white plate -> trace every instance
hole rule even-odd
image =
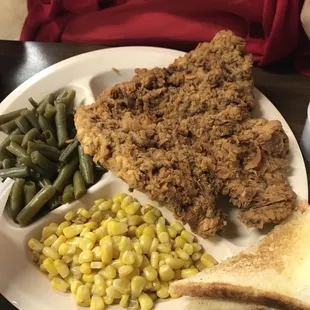
[[[29,105],[26,99],[31,96],[40,101],[47,93],[54,92],[63,88],[74,88],[77,93],[77,104],[91,104],[96,96],[105,88],[109,87],[116,83],[132,78],[134,68],[140,67],[151,68],[155,66],[165,66],[172,62],[176,57],[183,55],[182,52],[165,49],[142,47],[125,47],[97,51],[81,55],[68,59],[46,69],[31,78],[20,86],[7,97],[0,105],[0,115]],[[26,245],[29,238],[36,235],[46,222],[59,220],[63,214],[69,210],[77,208],[82,205],[89,207],[94,199],[101,197],[108,198],[121,191],[127,191],[128,186],[108,172],[102,180],[90,189],[88,194],[81,200],[70,205],[64,205],[35,223],[25,228],[19,228],[6,216],[0,217],[0,292],[19,309],[28,310],[76,309],[72,294],[61,294],[52,290],[47,279],[30,260]],[[294,190],[301,199],[308,199],[307,178],[303,159],[297,142],[288,125],[281,115],[268,99],[256,90],[257,108],[254,115],[270,119],[277,119],[281,121],[290,141],[290,159],[291,167],[289,180]],[[236,228],[233,235],[226,240],[217,236],[213,237],[208,240],[199,239],[205,249],[217,259],[222,260],[237,253],[242,249],[254,243],[262,234],[255,229],[247,229],[236,220],[236,213],[232,212],[231,217],[236,224]],[[187,298],[176,299],[157,303],[156,309],[183,308],[187,305]],[[142,203],[150,202],[146,196],[138,192],[132,193]],[[164,211],[164,215],[171,221],[172,215],[168,211]],[[119,73],[113,72],[112,67],[118,69]],[[1,135],[0,142],[5,136]],[[115,309],[122,309],[114,305]]]

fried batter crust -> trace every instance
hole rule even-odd
[[[296,198],[288,185],[285,176],[287,165],[285,158],[288,148],[288,140],[279,122],[250,118],[250,110],[254,107],[253,84],[251,69],[253,59],[246,54],[244,40],[227,31],[220,31],[210,43],[201,43],[195,50],[176,60],[168,68],[137,69],[136,74],[131,81],[118,84],[103,92],[94,104],[79,108],[75,117],[78,138],[85,152],[125,181],[131,187],[146,193],[151,198],[173,210],[177,218],[190,224],[191,228],[205,238],[214,234],[226,225],[225,216],[215,208],[215,197],[220,193],[230,195],[233,204],[240,208],[240,220],[249,226],[261,227],[268,222],[276,222],[288,216],[292,208],[290,203]],[[275,192],[280,198],[273,198]]]

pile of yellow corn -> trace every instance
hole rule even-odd
[[[123,307],[132,310],[140,309],[149,310],[157,298],[178,298],[169,292],[169,283],[174,280],[186,278],[197,273],[206,267],[211,267],[217,262],[208,254],[203,254],[202,246],[196,242],[193,234],[185,229],[181,223],[175,221],[168,225],[160,210],[149,205],[141,206],[132,196],[122,193],[108,200],[101,199],[95,201],[95,205],[88,210],[81,208],[76,211],[70,211],[65,216],[65,221],[59,224],[51,223],[43,229],[40,241],[34,238],[29,240],[28,245],[32,252],[33,260],[39,265],[41,270],[47,273],[53,288],[62,292],[71,292],[75,294],[76,303],[80,306],[90,306],[91,310],[102,310],[105,306],[117,303]]]

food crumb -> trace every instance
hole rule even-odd
[[[112,71],[116,72],[116,73],[120,74],[120,71],[117,69],[113,67],[112,66]]]

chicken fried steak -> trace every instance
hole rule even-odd
[[[79,108],[75,117],[78,137],[85,153],[92,155],[94,159],[128,183],[130,187],[144,192],[152,199],[171,208],[179,219],[190,224],[192,230],[204,237],[212,235],[223,228],[226,224],[224,215],[217,210],[215,204],[215,197],[221,193],[230,195],[234,204],[240,208],[240,219],[248,225],[261,227],[266,222],[272,221],[267,211],[263,210],[267,218],[258,216],[260,207],[268,209],[270,204],[278,212],[291,197],[288,193],[292,193],[286,182],[285,176],[287,139],[281,128],[283,146],[268,148],[268,143],[273,144],[273,134],[265,141],[263,137],[257,142],[250,139],[261,137],[255,130],[255,122],[262,123],[261,128],[267,127],[270,121],[250,119],[250,110],[254,107],[253,84],[251,71],[252,61],[250,56],[246,54],[244,40],[227,31],[220,31],[210,43],[202,43],[195,50],[176,60],[168,68],[137,69],[136,74],[131,81],[118,84],[102,93],[94,104]],[[269,200],[267,191],[273,192],[271,187],[274,181],[267,174],[278,173],[276,188],[282,198],[273,202]],[[257,165],[251,164],[260,155],[261,159]],[[236,154],[224,148],[236,147]],[[278,158],[284,166],[279,168]],[[253,221],[248,217],[253,213]],[[287,196],[281,195],[284,190]]]

